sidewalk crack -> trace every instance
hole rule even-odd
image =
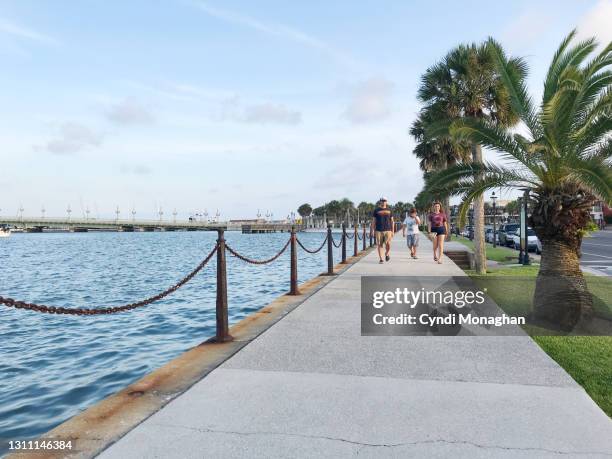
[[[510,451],[536,451],[562,455],[599,455],[612,457],[612,452],[590,451],[567,451],[534,447],[516,447],[484,444],[463,440],[450,440],[442,438],[438,438],[395,443],[383,443],[361,442],[340,437],[336,437],[321,435],[313,435],[294,433],[266,431],[241,431],[225,430],[160,423],[155,423],[159,426],[164,427],[174,427],[204,433],[214,433],[245,436],[276,436],[295,437],[311,439],[319,439],[337,442],[347,443],[365,448],[371,447],[376,448],[393,448],[405,446],[413,446],[431,444],[455,444],[472,446],[483,449],[490,449]]]

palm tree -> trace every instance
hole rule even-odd
[[[432,111],[440,121],[446,123],[453,119],[468,119],[483,120],[502,126],[510,126],[518,120],[511,109],[508,93],[501,81],[486,44],[461,45],[449,52],[443,60],[427,70],[422,79],[418,94],[419,100],[426,104],[424,109]],[[480,195],[474,198],[474,251],[476,271],[481,274],[486,273],[486,259],[484,233],[484,197]],[[471,141],[472,162],[479,165],[483,161],[481,143]],[[449,132],[429,130],[427,135],[431,138],[445,137]],[[515,67],[515,60],[509,60],[509,66]],[[517,67],[513,71],[520,72],[521,68]]]
[[[612,175],[610,165],[612,144],[612,42],[587,62],[597,45],[593,38],[572,45],[576,32],[572,31],[562,42],[552,60],[546,77],[541,104],[535,109],[525,87],[526,64],[521,60],[509,60],[498,43],[490,38],[487,47],[509,97],[509,102],[522,121],[521,134],[504,129],[487,119],[465,118],[454,122],[450,129],[452,135],[469,140],[500,152],[510,163],[501,165],[481,164],[459,165],[437,174],[430,181],[430,186],[445,194],[463,196],[460,214],[464,219],[470,203],[488,190],[495,187],[530,188],[532,213],[529,221],[542,243],[542,255],[534,297],[534,317],[558,324],[567,330],[592,315],[592,301],[579,265],[580,248],[583,233],[590,219],[589,209],[596,200],[611,203]]]

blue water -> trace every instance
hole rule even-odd
[[[216,264],[214,259],[186,286],[157,303],[124,313],[99,316],[60,316],[0,307],[0,441],[29,439],[38,436],[100,400],[116,392],[190,348],[214,335]],[[0,295],[54,306],[79,307],[111,306],[136,301],[158,293],[175,283],[195,267],[214,245],[216,232],[161,232],[157,233],[110,233],[16,234],[0,240]],[[248,265],[228,255],[228,288],[230,322],[234,323],[264,306],[289,289],[289,249],[275,263],[263,266]],[[232,247],[250,257],[267,259],[285,244],[288,233],[246,235],[236,232],[226,232],[226,239]],[[298,275],[301,283],[326,270],[326,249],[313,256],[299,249]],[[318,247],[325,237],[324,233],[302,233],[298,236],[308,248]],[[340,250],[334,249],[335,263]]]

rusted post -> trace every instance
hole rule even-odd
[[[218,237],[217,241],[218,245],[217,254],[217,278],[216,301],[216,334],[215,341],[220,342],[225,342],[233,340],[233,337],[229,334],[228,317],[227,281],[226,264],[226,255],[224,233],[224,229],[217,229]]]
[[[298,287],[297,260],[297,240],[294,226],[291,227],[290,258],[290,288],[289,295],[299,295],[300,293]]]
[[[358,227],[356,223],[354,226],[354,255],[352,256],[357,256],[358,254]]]
[[[346,224],[342,223],[342,257],[341,263],[346,263]]]
[[[366,249],[366,225],[364,222],[363,226],[362,239],[363,244],[362,245],[362,250],[365,251]]]
[[[328,222],[327,229],[327,263],[328,267],[327,271],[327,275],[334,275],[333,268],[333,242],[332,229],[330,224]]]

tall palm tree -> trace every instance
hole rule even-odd
[[[598,46],[593,38],[572,44],[576,32],[572,31],[562,42],[552,60],[545,81],[541,104],[536,110],[525,88],[526,64],[521,60],[509,60],[498,43],[490,38],[488,49],[509,96],[509,102],[522,121],[521,134],[504,129],[487,119],[467,118],[454,122],[450,129],[451,134],[499,151],[510,163],[500,165],[488,164],[457,165],[430,178],[430,187],[444,194],[464,196],[460,211],[464,219],[470,202],[490,189],[495,187],[530,188],[532,212],[530,222],[542,243],[542,255],[534,299],[534,316],[569,329],[592,315],[592,301],[579,265],[580,248],[583,233],[590,219],[589,209],[597,199],[610,203],[612,199],[612,175],[610,164],[612,152],[612,42],[587,62]]]
[[[509,103],[509,97],[505,87],[502,83],[486,44],[461,45],[449,52],[443,60],[427,70],[422,78],[418,94],[419,100],[426,104],[425,108],[439,114],[441,121],[448,122],[444,119],[467,119],[484,120],[502,126],[512,125],[518,120]],[[480,195],[474,198],[474,251],[476,271],[481,274],[486,273],[486,260],[484,230],[484,197]],[[471,146],[472,163],[479,164],[483,161],[481,143],[472,141]],[[435,138],[445,134],[440,131],[435,135],[431,130],[429,136]],[[509,60],[509,66],[514,66],[514,60]],[[513,71],[521,72],[520,66]]]

